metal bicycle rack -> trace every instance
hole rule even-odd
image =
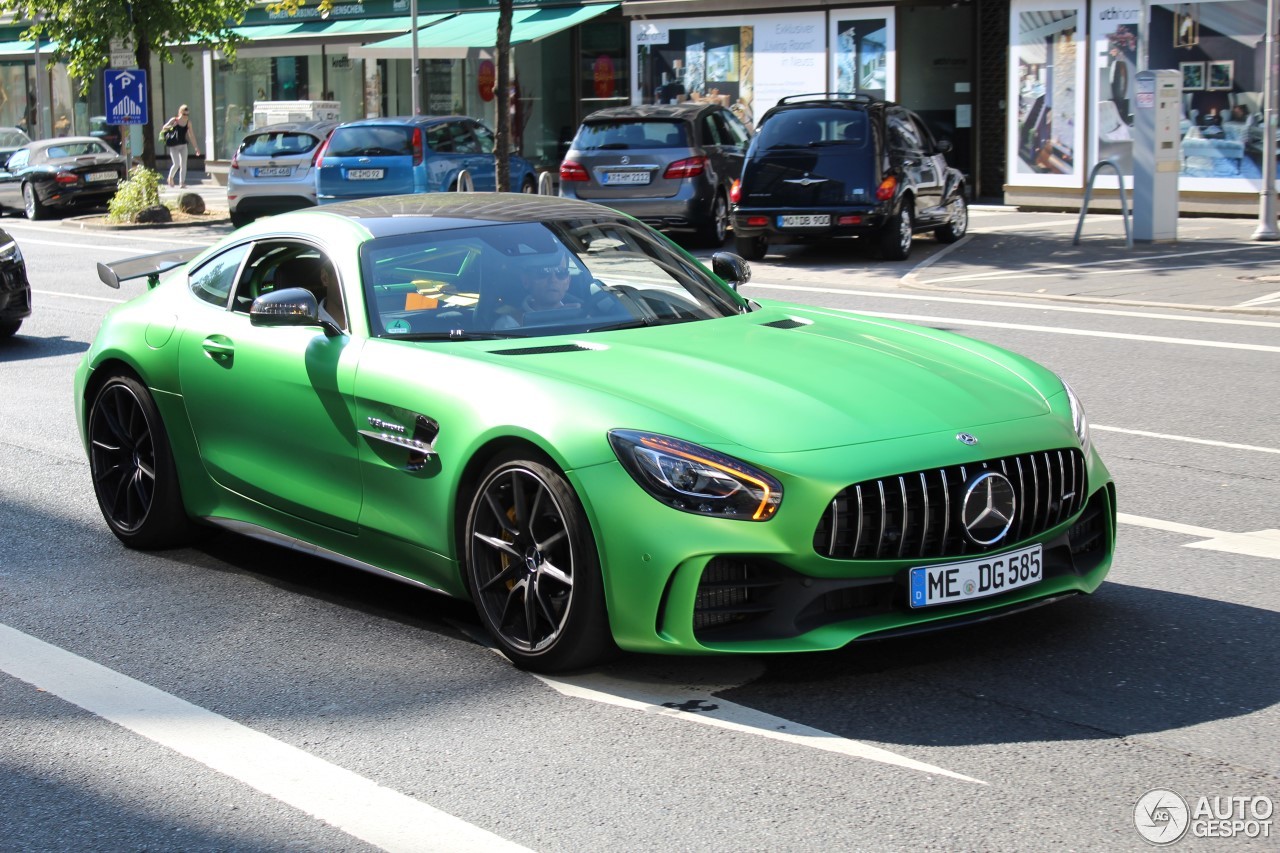
[[[468,170],[464,169],[459,172],[456,183],[456,191],[461,192],[474,192],[474,183]]]
[[[1092,193],[1094,180],[1100,170],[1105,167],[1109,167],[1115,171],[1119,182],[1119,194],[1122,216],[1126,237],[1126,245],[1131,248],[1134,244],[1130,222],[1130,212],[1128,207],[1123,176],[1118,165],[1113,160],[1102,160],[1096,164],[1090,172],[1082,205],[1072,245],[1079,245],[1081,232],[1087,212]]]
[[[544,170],[539,175],[537,185],[537,194],[542,195],[553,195],[555,194],[551,172]]]

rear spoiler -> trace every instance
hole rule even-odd
[[[148,278],[148,287],[153,288],[157,285],[161,274],[185,264],[204,251],[206,247],[193,247],[133,257],[109,263],[97,262],[98,276],[105,285],[118,290],[121,282],[143,277]]]

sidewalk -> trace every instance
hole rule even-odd
[[[1251,239],[1257,227],[1257,219],[1181,217],[1177,224],[1177,241],[1126,244],[1123,220],[1118,214],[1088,213],[1077,245],[1073,240],[1079,220],[1078,213],[1023,212],[1009,207],[973,206],[968,237],[935,253],[901,280],[903,285],[911,288],[1138,306],[1280,315],[1280,242],[1262,242]]]

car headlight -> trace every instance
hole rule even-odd
[[[625,469],[647,493],[666,505],[690,513],[750,521],[768,521],[776,512],[782,500],[782,486],[774,477],[737,459],[689,442],[657,434],[628,430],[611,430],[608,435],[611,445]]]
[[[8,242],[0,243],[0,260],[11,260],[17,262],[22,262],[23,256],[16,242],[10,239]]]
[[[1073,428],[1083,448],[1087,454],[1090,447],[1090,434],[1088,420],[1081,402],[1069,384],[1064,381],[1063,383],[1069,403]]]

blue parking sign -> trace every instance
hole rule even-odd
[[[105,98],[107,123],[114,125],[142,125],[148,122],[147,71],[139,69],[111,69],[104,72]]]

